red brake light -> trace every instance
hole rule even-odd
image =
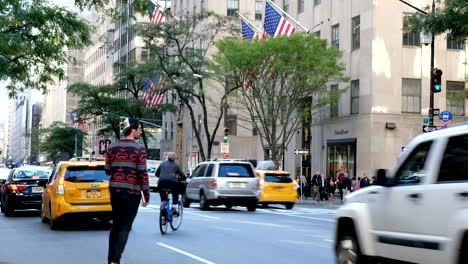
[[[11,184],[10,186],[9,184],[9,189],[12,191],[23,191],[25,189],[26,185],[20,184]]]
[[[217,183],[216,179],[213,179],[211,182],[210,186],[213,188],[216,188],[217,187]]]
[[[32,176],[32,177],[33,180],[37,180],[41,178],[38,176]]]

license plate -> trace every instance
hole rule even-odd
[[[32,187],[32,192],[37,193],[42,193],[43,191],[43,187]]]
[[[87,190],[86,196],[87,194],[87,198],[100,198],[101,196],[101,191],[97,190],[89,190],[88,192]]]
[[[246,184],[245,183],[237,182],[231,182],[229,185],[230,188],[245,188],[246,186]]]

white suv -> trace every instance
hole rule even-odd
[[[379,263],[383,262],[426,263],[468,263],[468,125],[465,124],[421,135],[412,140],[400,157],[395,167],[391,171],[377,170],[377,186],[368,187],[352,193],[345,197],[345,204],[336,212],[335,249],[338,263]]]
[[[208,210],[210,205],[224,205],[228,208],[235,206],[246,206],[249,211],[255,211],[259,196],[259,183],[257,176],[251,163],[247,161],[231,160],[209,160],[199,164],[189,177],[187,185],[186,194],[183,198],[183,203],[184,207],[189,207],[191,202],[196,201],[200,201],[200,210]]]

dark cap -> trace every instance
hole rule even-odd
[[[123,129],[123,131],[124,133],[131,129],[138,129],[138,127],[140,124],[139,120],[134,118],[126,118],[123,123],[124,124]]]

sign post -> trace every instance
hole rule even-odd
[[[297,155],[301,155],[300,160],[300,166],[299,181],[300,195],[300,199],[302,202],[303,186],[302,178],[303,174],[303,156],[309,154],[309,150],[307,149],[296,149],[295,151],[294,149],[294,154]]]

